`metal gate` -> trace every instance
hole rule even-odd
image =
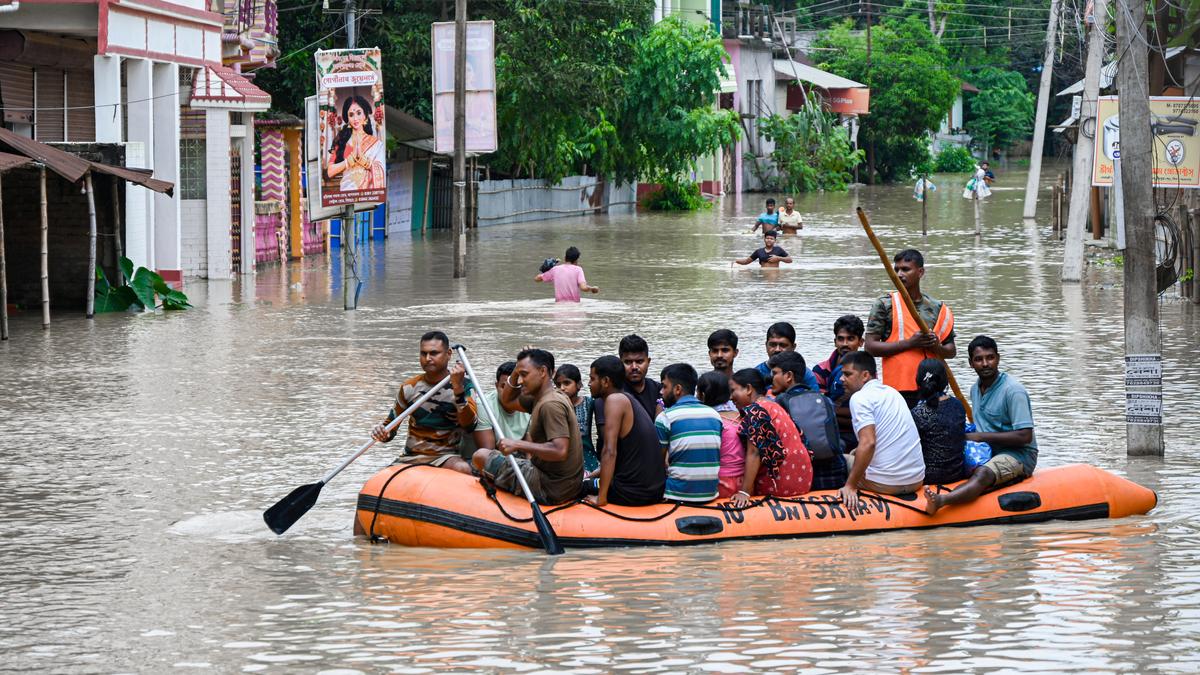
[[[231,148],[230,153],[231,197],[231,225],[232,269],[235,274],[240,274],[242,270],[242,211],[241,188],[241,154],[237,148]]]

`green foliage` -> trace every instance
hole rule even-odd
[[[969,173],[974,171],[976,162],[975,158],[967,148],[956,146],[948,146],[938,153],[933,163],[933,172],[942,173]]]
[[[1005,148],[1031,132],[1035,111],[1035,97],[1029,90],[1024,78],[1018,73],[989,67],[981,70],[974,76],[974,83],[981,91],[969,99],[970,117],[967,123],[968,130],[986,151],[993,147]]]
[[[853,168],[862,161],[863,151],[852,149],[846,130],[838,124],[836,116],[821,110],[815,96],[810,94],[809,105],[787,117],[774,115],[758,120],[764,137],[776,144],[770,156],[780,174],[779,183],[769,189],[788,192],[845,191],[852,178]]]
[[[711,203],[702,196],[699,186],[693,183],[671,181],[664,184],[657,190],[644,196],[641,201],[641,206],[649,210],[666,211],[691,211],[711,208]]]
[[[735,111],[713,109],[727,56],[720,38],[709,24],[701,26],[671,17],[654,25],[639,42],[625,80],[624,97],[619,120],[615,124],[620,151],[608,166],[619,181],[646,179],[663,183],[675,181],[693,167],[696,159],[736,140],[740,129]]]
[[[832,50],[817,52],[822,67],[835,73],[866,84],[872,88],[871,114],[863,117],[859,138],[859,146],[874,145],[877,172],[885,181],[908,176],[913,169],[928,159],[927,134],[937,129],[960,91],[960,81],[951,71],[951,62],[945,50],[933,37],[926,22],[912,14],[901,18],[885,18],[874,30],[871,66],[867,67],[865,36],[847,19],[821,35],[816,46]]]
[[[96,268],[96,298],[95,309],[96,313],[123,311],[135,306],[141,311],[158,307],[165,310],[181,310],[191,307],[187,297],[183,292],[170,288],[158,274],[144,267],[138,267],[135,272],[132,260],[122,257],[119,262],[122,274],[130,282],[117,285],[110,284],[101,266]],[[160,305],[156,303],[156,296],[162,301]]]

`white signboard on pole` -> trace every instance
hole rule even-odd
[[[494,48],[494,21],[469,21],[467,27],[465,94],[466,98],[466,152],[477,154],[494,152],[498,148],[496,88]],[[432,23],[433,95],[435,138],[435,152],[447,155],[454,153],[454,83],[455,26],[453,22]]]

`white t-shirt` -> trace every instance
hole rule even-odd
[[[790,214],[783,210],[779,210],[778,224],[798,227],[802,224],[802,220],[800,212],[795,210]]]
[[[919,434],[904,398],[893,388],[883,384],[878,379],[871,379],[862,389],[851,396],[849,404],[853,427],[856,433],[866,426],[875,425],[876,447],[874,456],[864,475],[867,480],[885,485],[902,486],[924,481],[925,468]]]

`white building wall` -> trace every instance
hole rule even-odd
[[[153,63],[144,59],[125,59],[127,131],[128,141],[140,144],[142,149],[140,161],[135,164],[127,157],[127,167],[155,169]],[[144,243],[144,259],[131,258],[136,264],[152,269],[157,269],[157,250],[155,244],[155,192],[143,188],[129,189],[127,203],[139,200],[139,209],[145,216],[139,236]]]
[[[207,248],[208,244],[207,219],[207,200],[199,199],[197,200],[181,200],[181,231],[182,271],[185,276],[203,276],[207,274],[208,268]]]
[[[254,202],[256,198],[254,169],[256,156],[255,137],[252,114],[244,114],[247,135],[241,140],[241,217],[242,221],[241,234],[241,274],[254,274],[256,269],[255,258],[256,253],[255,220]]]
[[[206,229],[206,268],[204,275],[211,279],[227,279],[232,277],[231,205],[230,114],[227,110],[209,109],[206,113],[206,170],[207,174]]]
[[[152,67],[153,75],[153,130],[154,142],[153,153],[155,178],[178,184],[179,174],[180,124],[179,65],[172,63],[154,63]],[[154,192],[154,236],[155,268],[159,270],[180,270],[181,247],[180,236],[180,200],[178,194],[171,196]]]
[[[94,56],[93,61],[95,133],[97,143],[119,143],[125,140],[122,135],[121,61],[120,57],[102,56]]]
[[[131,184],[126,184],[126,193],[124,221],[125,230],[124,253],[138,267],[146,267],[153,270],[153,229],[151,225],[152,192],[145,188]],[[127,142],[125,145],[127,166],[143,168],[149,165],[145,149],[145,144],[141,142]]]

